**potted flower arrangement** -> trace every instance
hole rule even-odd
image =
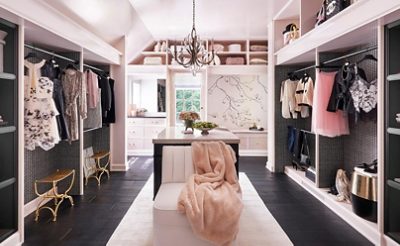
[[[198,120],[200,118],[198,114],[199,113],[197,113],[193,111],[181,111],[179,115],[179,120],[183,120],[185,125],[185,130],[186,132],[188,128],[191,128],[193,133],[193,125],[194,121]]]

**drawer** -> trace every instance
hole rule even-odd
[[[165,126],[166,124],[166,119],[164,118],[148,118],[144,119],[144,123],[147,127],[147,125],[152,125]]]
[[[143,138],[144,134],[144,127],[136,127],[130,126],[128,127],[127,128],[127,138]]]
[[[129,139],[127,140],[128,150],[143,149],[144,147],[143,139]]]
[[[128,118],[127,121],[127,125],[130,126],[142,125],[144,124],[144,120],[146,119],[143,118]]]
[[[165,127],[145,127],[145,131],[144,136],[147,140],[147,138],[151,139],[157,137],[159,133],[165,129]]]
[[[267,139],[266,135],[262,135],[264,136],[252,136],[249,140],[249,148],[252,149],[261,149],[266,150],[267,148]]]

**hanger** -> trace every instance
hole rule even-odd
[[[29,52],[25,57],[24,59],[27,60],[25,59],[34,58],[39,58],[37,54],[34,52]]]
[[[372,54],[368,54],[366,55],[362,58],[362,59],[357,62],[358,63],[360,63],[367,60],[371,60],[376,62],[378,61],[377,58],[375,58]]]
[[[77,69],[74,64],[69,63],[66,67],[66,69],[70,69],[77,70]]]
[[[305,71],[301,80],[303,83],[307,82],[310,76],[306,71]]]
[[[299,80],[299,79],[296,74],[297,73],[291,72],[290,72],[286,75],[288,75],[288,77],[291,81],[295,81]]]

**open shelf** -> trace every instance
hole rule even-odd
[[[16,75],[15,74],[7,73],[0,73],[0,79],[10,80],[14,80],[16,79]]]
[[[336,197],[328,193],[329,189],[317,188],[315,184],[306,177],[305,176],[305,172],[297,170],[290,166],[286,166],[284,171],[287,175],[320,201],[321,202],[363,235],[368,239],[375,244],[379,244],[380,236],[377,223],[370,222],[356,215],[352,210],[351,204],[336,201]]]
[[[400,135],[400,128],[388,128],[387,131],[387,133],[395,135]]]
[[[167,54],[167,52],[160,52],[148,51],[144,51],[143,50],[142,55],[148,55],[153,56],[151,55],[155,56],[160,55],[158,56],[165,55]]]
[[[349,48],[368,43],[376,34],[377,21],[381,16],[389,13],[399,7],[399,1],[390,1],[384,4],[377,1],[358,1],[348,7],[327,21],[306,33],[290,44],[275,52],[277,65],[290,64],[313,61],[315,57],[309,54],[315,54],[314,51],[317,47],[320,52],[329,50]],[[353,18],[357,16],[360,18]],[[367,16],[365,13],[369,13]]]
[[[400,183],[397,182],[393,180],[387,180],[387,185],[400,191]]]
[[[395,81],[400,80],[400,73],[396,74],[393,74],[388,76],[387,79],[389,81]]]

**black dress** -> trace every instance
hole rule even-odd
[[[47,61],[41,69],[41,76],[49,78],[53,83],[53,99],[55,103],[59,115],[56,116],[59,134],[60,138],[63,140],[69,139],[70,135],[68,126],[65,115],[64,94],[62,83],[60,79],[61,71],[57,64],[56,64],[51,61]]]
[[[110,109],[107,114],[106,121],[105,123],[108,124],[115,123],[116,119],[115,112],[115,101],[114,86],[115,82],[114,79],[110,78],[109,77],[109,81],[111,96],[111,105]]]

